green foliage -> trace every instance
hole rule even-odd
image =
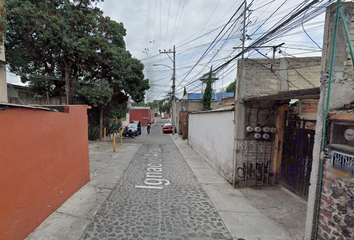
[[[203,110],[206,111],[211,110],[211,106],[212,90],[211,83],[212,85],[212,68],[211,66],[210,71],[208,77],[207,83],[203,97]]]
[[[93,140],[94,141],[98,139],[99,139],[99,126],[90,126],[89,124],[88,131],[88,136],[89,140]]]
[[[167,99],[170,100],[166,102],[166,99],[162,99],[164,100],[161,100],[159,111],[162,113],[170,113],[172,106],[172,99]]]
[[[183,96],[185,96],[187,94],[186,87],[184,87],[184,91]]]
[[[4,43],[3,42],[4,33],[6,28],[6,13],[4,3],[4,1],[2,0],[0,2],[0,44]]]
[[[77,93],[87,100],[87,102],[94,107],[106,106],[111,101],[113,94],[113,90],[110,86],[108,82],[109,81],[103,80],[99,81],[95,81],[92,85],[86,85],[81,88],[81,89],[77,90]]]
[[[48,0],[44,1],[34,0],[6,0],[7,14],[7,36],[5,42],[7,57],[11,71],[21,76],[23,82],[30,82],[36,94],[43,95],[47,90],[51,96],[61,96],[65,94],[65,79],[69,81],[70,98],[78,97],[76,90],[81,83],[90,83],[106,79],[115,93],[120,92],[126,95],[130,95],[133,100],[139,102],[143,100],[145,91],[149,88],[148,80],[144,80],[143,70],[145,66],[127,51],[123,37],[127,34],[122,23],[118,23],[103,15],[102,11],[93,5],[102,0]]]
[[[124,116],[127,110],[126,105],[129,96],[136,102],[143,101],[145,92],[149,87],[149,80],[144,78],[144,65],[127,51],[124,39],[126,32],[124,25],[104,16],[102,11],[94,5],[103,0],[6,0],[7,23],[5,47],[10,70],[21,77],[22,82],[28,82],[35,95],[44,95],[48,91],[50,96],[62,96],[69,90],[69,104],[76,98],[94,107],[88,113],[91,133],[94,137],[96,131],[95,127],[99,124],[100,108],[104,105],[104,123],[106,127],[110,120]],[[66,82],[69,82],[67,90]]]
[[[235,93],[236,89],[236,81],[232,81],[234,82],[230,83],[226,89],[226,92],[231,93]]]
[[[120,122],[116,122],[115,120],[111,120],[106,126],[106,134],[109,135],[107,134],[112,134],[118,132],[122,125],[122,123]]]

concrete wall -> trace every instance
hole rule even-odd
[[[203,111],[203,104],[201,100],[188,100],[182,99],[181,102],[181,111],[195,112],[202,111]],[[215,101],[211,101],[211,109],[213,110],[217,109],[221,107],[219,102]]]
[[[234,126],[234,111],[225,111],[223,112],[210,112],[189,114],[189,128],[188,137],[190,146],[200,155],[207,160],[210,165],[229,182],[232,182],[233,156],[234,136],[233,132]]]
[[[12,108],[0,111],[0,130],[1,134],[0,145],[0,190],[1,194],[0,201],[0,240],[7,240],[23,239],[34,230],[37,226],[66,201],[69,197],[90,180],[87,123],[87,106],[71,106],[66,108],[66,113],[20,108]]]
[[[275,62],[271,59],[245,59],[245,98],[271,95],[283,91],[305,89],[319,87],[320,83],[321,59],[320,57],[308,57],[304,58],[291,58],[275,59]]]
[[[334,64],[330,103],[330,108],[340,108],[344,105],[354,101],[354,80],[353,65],[342,22],[339,21],[338,29]],[[322,56],[323,54],[322,72],[328,73],[330,64],[333,32],[334,31],[335,15],[336,3],[327,9],[323,49]],[[342,3],[344,7],[347,19],[347,23],[351,37],[352,43],[354,45],[354,23],[353,25],[354,17],[354,4],[350,2]]]

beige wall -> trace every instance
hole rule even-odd
[[[181,104],[181,111],[195,112],[202,111],[203,111],[203,104],[201,100],[188,100],[182,99]],[[219,102],[213,101],[211,101],[211,109],[213,110],[217,109],[221,107]]]
[[[245,59],[245,98],[264,96],[275,94],[282,91],[305,89],[319,87],[320,85],[321,57],[307,57],[305,58],[285,58],[272,60],[270,59]]]

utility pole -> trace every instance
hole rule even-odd
[[[239,163],[237,161],[237,153],[238,149],[239,141],[244,139],[245,122],[245,107],[242,99],[244,96],[244,80],[245,76],[244,61],[244,54],[246,35],[246,29],[247,1],[245,0],[244,3],[244,11],[243,28],[242,33],[243,31],[242,44],[242,55],[241,65],[238,69],[242,71],[238,72],[238,75],[236,83],[235,99],[234,122],[234,162],[233,167],[234,165],[233,174],[233,187],[236,183],[236,170]]]
[[[173,51],[169,50],[170,51],[160,51],[160,55],[162,53],[167,53],[165,54],[172,53],[173,53],[173,72],[172,81],[173,79],[172,88],[172,127],[173,129],[172,134],[175,135],[175,129],[176,111],[175,93],[175,59],[176,52],[175,49],[175,44],[173,47]]]

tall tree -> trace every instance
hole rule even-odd
[[[104,17],[102,11],[93,5],[102,0],[48,0],[44,1],[36,0],[7,0],[6,5],[8,11],[7,20],[8,25],[6,43],[7,58],[11,71],[21,76],[23,83],[28,81],[38,94],[42,94],[48,90],[52,96],[64,95],[67,91],[70,103],[73,97],[77,95],[76,90],[81,82],[91,84],[102,79],[106,79],[115,92],[121,92],[127,96],[130,95],[135,101],[141,101],[144,97],[144,92],[149,88],[148,81],[144,79],[143,70],[144,66],[139,60],[132,58],[131,54],[125,49],[125,43],[123,37],[127,34],[123,24],[115,22],[108,17]]]
[[[6,21],[6,14],[4,2],[6,0],[0,0],[0,46],[3,42],[3,38],[5,29]]]
[[[212,82],[212,68],[211,66],[210,71],[208,77],[207,83],[203,97],[203,110],[206,111],[211,110],[211,106],[212,90],[212,86],[211,88]]]
[[[185,96],[187,94],[186,87],[184,87],[184,91],[183,96]]]
[[[230,83],[226,89],[226,92],[231,93],[235,93],[236,89],[236,81],[232,81],[234,82]]]
[[[107,80],[102,80],[101,81],[97,81],[95,82],[91,85],[86,85],[79,89],[78,93],[86,98],[87,102],[94,107],[99,108],[100,110],[100,126],[99,131],[100,139],[102,139],[103,122],[103,118],[104,106],[107,106],[110,102],[112,98],[113,94],[113,90],[110,86]]]

